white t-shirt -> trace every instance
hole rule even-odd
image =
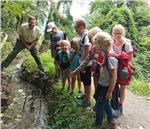
[[[113,45],[113,49],[114,53],[117,53],[118,54],[122,52],[122,49],[124,44],[122,44],[118,46],[114,44]],[[128,52],[133,52],[133,49],[131,44],[127,43],[125,43],[125,52],[130,53]]]
[[[114,69],[117,70],[118,66],[118,60],[114,57],[109,57],[108,60],[108,65],[107,63],[108,66],[105,65],[100,68],[100,75],[98,83],[103,86],[109,86],[111,77],[110,74],[110,70]]]
[[[87,33],[88,32],[84,32],[81,36],[79,41],[78,44],[78,50],[79,58],[79,62],[80,64],[83,60],[83,58],[85,51],[85,46],[88,45],[92,46],[90,42],[89,43],[89,39]]]

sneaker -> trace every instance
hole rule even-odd
[[[108,122],[107,127],[109,129],[114,129],[115,125],[116,125],[114,120],[110,121],[112,122]]]
[[[116,110],[114,111],[113,116],[115,118],[117,118],[121,116],[123,112],[122,106],[120,107]]]
[[[83,107],[90,107],[91,106],[91,102],[86,100],[83,100],[80,106]]]

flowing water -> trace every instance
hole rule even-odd
[[[32,85],[26,82],[19,79],[18,78],[18,77],[20,73],[20,66],[22,62],[23,61],[19,61],[19,62],[12,71],[12,75],[15,81],[14,82],[12,85],[12,101],[5,112],[1,114],[2,119],[0,120],[2,129],[42,129],[43,122],[47,115],[47,104],[44,98],[41,93],[41,90],[36,88]]]

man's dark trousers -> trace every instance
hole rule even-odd
[[[9,65],[14,59],[21,50],[25,49],[25,47],[23,43],[22,43],[17,39],[16,43],[13,49],[2,63],[1,65],[1,69],[3,69],[5,66],[5,68],[9,66]],[[38,55],[38,50],[36,46],[34,46],[29,50],[34,59],[38,66],[40,70],[44,71],[44,69],[40,59]]]

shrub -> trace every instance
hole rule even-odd
[[[46,69],[49,74],[49,75],[54,76],[55,76],[55,68],[53,58],[51,58],[51,56],[50,51],[49,51],[42,53],[40,56],[40,57],[45,69]],[[37,65],[34,60],[32,56],[30,54],[28,58],[25,63],[24,65],[23,63],[23,65],[28,72],[31,73],[29,72],[33,73],[31,72],[37,72],[37,75],[39,70],[37,66]]]
[[[128,87],[137,94],[141,96],[150,96],[150,83],[146,83],[145,81],[141,80],[134,79],[131,85],[131,87]]]
[[[138,45],[140,40],[138,36],[139,36],[137,29],[135,25],[135,23],[133,19],[132,12],[127,8],[114,8],[116,9],[112,9],[107,15],[106,19],[104,19],[104,21],[100,24],[100,28],[104,30],[104,31],[111,32],[112,29],[114,25],[118,24],[122,24],[125,27],[126,31],[126,37],[132,40],[132,43]]]
[[[138,53],[136,56],[136,58],[134,58],[134,62],[135,72],[135,77],[141,79],[142,79],[148,82],[150,81],[150,64],[149,66],[150,62],[150,58],[149,54],[150,56],[150,51],[143,51],[142,53]]]

